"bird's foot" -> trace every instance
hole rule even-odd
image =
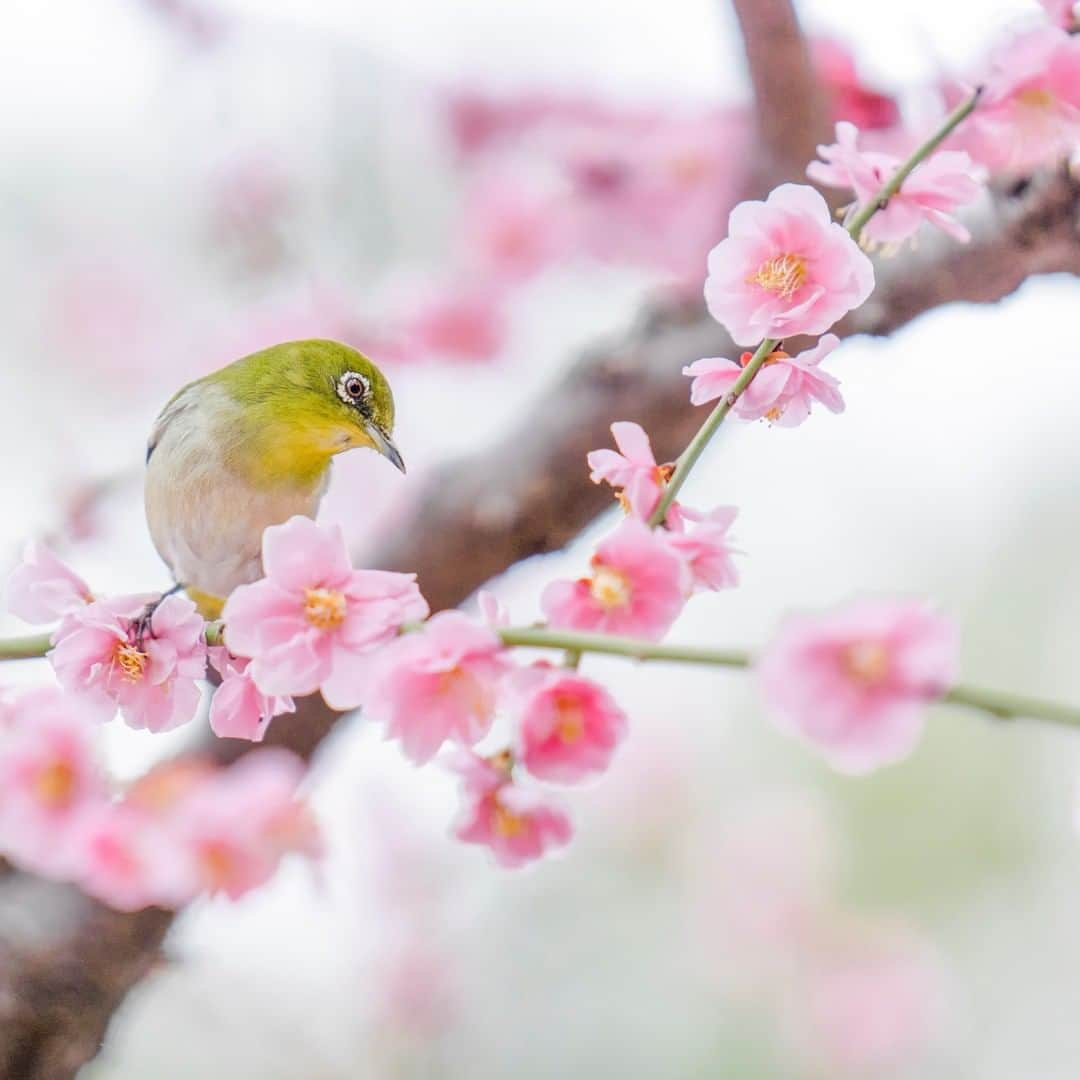
[[[134,633],[134,645],[142,652],[142,646],[146,637],[154,637],[152,625],[153,616],[165,599],[186,588],[182,583],[176,583],[174,586],[146,605],[143,610],[132,622],[132,629]]]

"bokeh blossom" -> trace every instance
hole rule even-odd
[[[705,297],[710,313],[726,327],[737,344],[752,347],[765,338],[782,338],[798,334],[822,334],[849,311],[865,302],[874,286],[874,266],[843,227],[832,220],[828,206],[818,192],[806,185],[783,184],[772,191],[765,202],[747,201],[733,208],[729,219],[728,236],[709,253]]]
[[[266,530],[263,539],[264,579],[235,589],[223,610],[226,645],[234,655],[251,658],[250,675],[263,694],[274,696],[311,694],[319,689],[330,706],[341,709],[357,706],[362,695],[364,675],[360,658],[395,636],[402,623],[424,617],[429,610],[415,583],[415,575],[352,569],[341,528],[321,526],[300,515]]]
[[[737,507],[720,506],[708,512],[700,512],[684,506],[679,506],[674,527],[669,522],[668,545],[683,557],[690,572],[693,588],[697,590],[713,591],[736,586],[739,579],[733,556],[738,551],[731,546],[729,531],[738,513]]]
[[[518,705],[521,760],[526,769],[538,779],[563,783],[573,783],[603,771],[607,768],[618,744],[627,732],[627,717],[604,687],[577,673],[551,668],[537,669]]]
[[[93,597],[86,582],[43,545],[35,541],[26,545],[21,563],[13,570],[7,582],[6,597],[9,611],[26,622],[37,624],[49,623],[92,601]]]
[[[979,195],[981,185],[971,158],[964,151],[939,151],[918,165],[903,182],[899,191],[889,199],[886,207],[878,210],[862,229],[862,237],[871,242],[896,245],[913,236],[924,222],[935,226],[954,239],[964,242],[970,239],[970,232],[951,215],[956,208],[972,202]],[[841,122],[836,124],[836,143],[817,147],[821,160],[807,165],[807,174],[812,180],[828,186],[853,190],[857,206],[866,206],[886,182],[890,180],[903,161],[891,154],[857,148],[858,131],[852,123]]]
[[[491,630],[454,611],[436,613],[420,631],[406,635],[382,649],[367,670],[363,705],[365,717],[385,724],[387,736],[398,739],[406,756],[419,765],[433,757],[448,739],[469,747],[487,733],[493,719],[498,698],[498,684],[507,667],[500,638]]]
[[[296,711],[292,697],[265,695],[256,685],[249,669],[251,661],[229,655],[224,647],[216,647],[209,650],[211,663],[221,676],[221,681],[215,690],[210,703],[209,722],[214,733],[220,737],[245,739],[257,742],[262,741],[272,719],[276,716]]]
[[[793,357],[782,350],[775,351],[766,360],[754,379],[743,391],[732,410],[735,415],[746,420],[766,419],[781,427],[795,427],[807,419],[815,401],[836,414],[843,411],[844,405],[837,378],[819,369],[820,364],[840,341],[834,334],[826,334],[811,348]],[[752,355],[744,352],[738,363],[724,358],[703,358],[684,368],[684,374],[692,378],[691,399],[693,404],[700,405],[728,394]]]
[[[53,636],[53,650],[48,654],[61,686],[111,715],[117,708],[127,725],[159,733],[179,726],[193,719],[201,699],[199,684],[205,673],[207,656],[203,636],[204,623],[191,599],[174,594],[161,601],[144,627],[140,622],[154,596],[134,595],[97,600],[68,614]]]
[[[825,615],[790,617],[761,655],[756,666],[764,698],[779,727],[817,747],[829,763],[841,770],[860,774],[901,759],[912,751],[923,730],[925,704],[941,696],[955,676],[958,650],[958,630],[954,623],[917,601],[889,599],[862,600]]]
[[[562,580],[549,583],[541,596],[541,605],[548,622],[554,627],[604,632],[655,640],[664,636],[682,609],[688,591],[689,573],[684,563],[662,537],[635,518],[628,518],[599,544],[592,558],[590,575],[575,581]]]

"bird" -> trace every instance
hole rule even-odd
[[[299,514],[314,518],[329,482],[333,457],[358,446],[372,449],[404,473],[405,464],[392,438],[396,410],[389,382],[373,361],[352,347],[329,339],[310,339],[277,344],[242,358],[181,388],[164,406],[153,425],[146,450],[145,511],[152,543],[172,574],[174,586],[169,593],[185,590],[205,619],[219,618],[225,599],[237,587],[262,577],[261,551],[263,530]]]

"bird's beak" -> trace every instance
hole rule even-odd
[[[402,456],[392,440],[378,425],[371,423],[366,426],[366,431],[372,442],[374,448],[378,453],[389,461],[400,471],[405,475],[406,469]]]

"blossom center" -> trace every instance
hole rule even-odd
[[[568,695],[561,695],[555,699],[556,725],[556,732],[562,742],[573,743],[578,741],[583,737],[585,729],[584,716],[584,711],[577,699]]]
[[[606,565],[597,565],[590,580],[590,595],[602,608],[609,609],[626,606],[629,602],[631,594],[630,584],[625,575]]]
[[[218,841],[210,841],[203,844],[199,853],[199,861],[204,872],[209,892],[214,891],[227,885],[235,876],[237,869],[237,861],[234,853],[226,843]]]
[[[305,589],[304,616],[310,624],[321,630],[334,629],[344,621],[347,611],[347,602],[345,597],[340,591],[321,589]]]
[[[844,671],[853,681],[867,687],[880,685],[888,676],[890,664],[889,651],[885,644],[877,641],[864,641],[850,644],[842,651],[841,664]]]
[[[790,299],[805,283],[807,275],[807,265],[805,259],[793,253],[784,253],[765,260],[758,268],[756,272],[746,279],[748,283],[756,284],[768,291],[777,293],[782,299]]]
[[[444,695],[453,695],[469,713],[479,720],[484,720],[491,714],[492,708],[491,698],[484,683],[473,674],[460,666],[456,666],[442,673],[439,680],[439,692]]]
[[[42,802],[52,807],[62,807],[72,800],[76,783],[75,770],[68,761],[54,761],[45,766],[38,772],[34,782],[35,793]]]
[[[148,660],[148,656],[135,645],[128,642],[118,644],[114,654],[114,660],[121,670],[123,676],[128,682],[137,683],[144,675]]]
[[[1034,108],[1049,108],[1053,105],[1055,100],[1053,94],[1045,88],[1032,87],[1019,91],[1016,95],[1017,102],[1027,107]]]
[[[513,812],[503,805],[499,800],[495,798],[493,810],[493,826],[497,835],[504,839],[514,839],[526,831],[528,823],[522,815]]]

